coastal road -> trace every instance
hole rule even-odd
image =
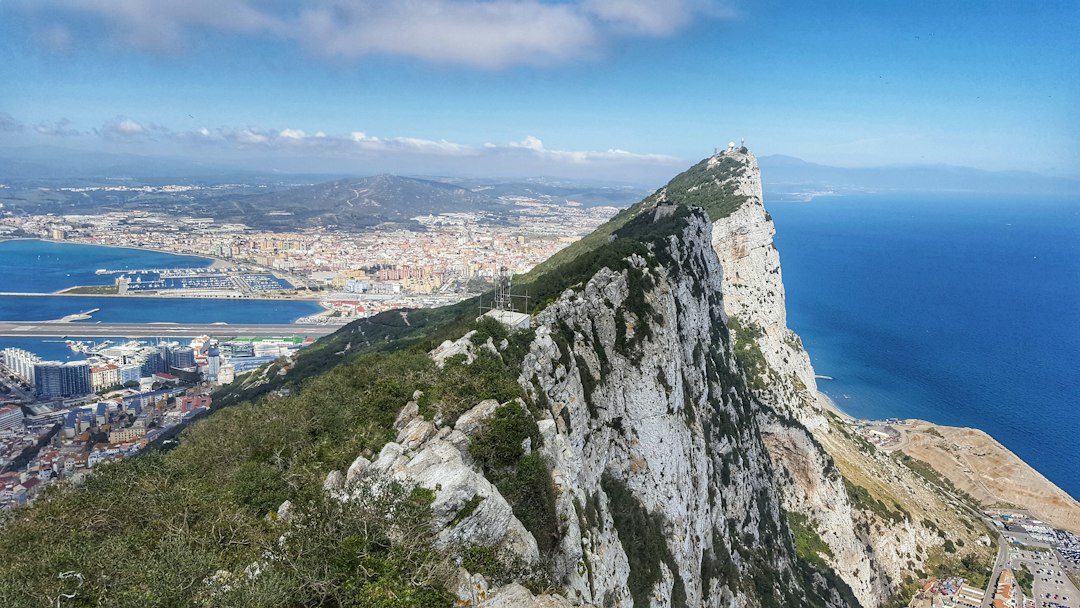
[[[119,337],[130,338],[209,335],[216,336],[302,336],[321,337],[332,333],[341,327],[340,325],[320,324],[201,324],[155,323],[138,324],[122,323],[76,323],[0,321],[0,336],[53,337]]]
[[[998,551],[988,584],[985,590],[984,600],[982,604],[982,608],[993,608],[993,600],[996,590],[997,582],[1002,570],[1007,567],[1009,560],[1009,547],[1007,539],[1003,535],[999,535]]]

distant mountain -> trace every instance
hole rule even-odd
[[[421,179],[388,175],[378,175],[373,177],[346,179],[312,185],[296,186],[284,190],[234,198],[213,209],[206,210],[223,219],[232,219],[263,228],[292,229],[309,226],[336,226],[353,228],[376,225],[383,222],[406,221],[419,215],[494,210],[499,204],[495,198],[456,185]]]
[[[455,184],[492,197],[523,197],[556,204],[572,202],[588,207],[603,206],[626,207],[649,194],[651,190],[639,187],[624,185],[614,185],[610,183],[552,178],[535,178],[503,180],[433,177],[429,179],[445,183]]]
[[[1022,171],[988,171],[971,168],[945,165],[905,165],[851,168],[829,166],[812,163],[791,156],[773,155],[759,158],[765,191],[770,199],[805,199],[817,194],[832,193],[928,191],[943,192],[981,192],[1005,194],[1067,195],[1080,193],[1080,180],[1048,176]]]

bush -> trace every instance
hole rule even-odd
[[[674,590],[681,590],[678,599],[673,589],[672,606],[686,606],[685,591],[682,580],[666,540],[667,523],[661,514],[648,512],[623,481],[605,473],[600,483],[608,499],[608,506],[623,549],[628,559],[630,571],[627,583],[635,607],[650,607],[653,590],[662,578],[661,563],[666,564],[675,577]]]
[[[451,358],[446,361],[443,369],[438,371],[436,381],[424,393],[422,405],[443,419],[444,423],[451,424],[463,413],[481,401],[488,399],[495,399],[501,403],[525,396],[524,389],[516,382],[517,373],[512,371],[500,357],[485,349],[478,351],[472,364],[467,364],[463,355]]]
[[[360,500],[344,502],[322,495],[295,508],[279,539],[266,538],[261,547],[261,559],[257,562],[258,576],[252,577],[234,573],[216,585],[209,585],[204,591],[206,604],[217,606],[314,606],[392,608],[424,608],[437,605],[449,605],[452,599],[444,586],[452,574],[453,566],[448,556],[434,549],[429,496],[409,491],[396,481],[369,479],[350,489]]]
[[[535,538],[541,551],[547,554],[555,545],[560,535],[555,505],[555,495],[550,471],[536,452],[525,454],[522,443],[529,438],[534,449],[540,446],[540,436],[536,422],[526,410],[515,403],[499,406],[469,446],[470,453],[482,467],[486,476],[497,488],[513,509],[514,514]]]
[[[830,548],[821,538],[815,530],[806,516],[801,514],[788,512],[787,517],[788,523],[794,537],[796,554],[801,559],[818,568],[826,568],[827,564],[823,556],[832,557],[833,553]]]
[[[539,447],[540,436],[537,424],[530,414],[515,403],[508,403],[497,408],[491,418],[486,421],[481,431],[469,446],[470,453],[488,474],[497,473],[515,465],[524,454],[522,444],[526,439],[530,439],[534,448]]]
[[[366,355],[317,378],[295,396],[243,404],[221,410],[185,429],[179,446],[166,454],[150,453],[104,465],[88,476],[83,487],[53,486],[31,507],[15,510],[0,531],[0,604],[12,606],[42,605],[42,599],[73,592],[76,582],[56,576],[69,570],[84,575],[77,597],[65,602],[64,606],[165,606],[190,604],[192,595],[220,569],[238,575],[280,537],[282,531],[264,517],[287,498],[300,509],[328,509],[333,506],[320,504],[322,479],[329,470],[346,468],[359,453],[376,453],[393,435],[392,423],[415,389],[425,389],[438,379],[437,369],[425,353],[398,352]],[[390,549],[379,554],[387,577],[377,580],[351,580],[341,575],[328,580],[326,592],[341,593],[341,587],[375,589],[397,579],[391,574],[407,568]],[[294,573],[276,575],[282,583],[323,576],[316,560],[299,560]],[[399,597],[425,597],[431,589],[402,580],[393,584]],[[401,606],[427,604],[419,600]],[[304,605],[298,600],[281,605]]]

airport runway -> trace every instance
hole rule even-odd
[[[330,334],[342,327],[337,325],[291,324],[182,324],[160,323],[134,324],[110,323],[77,323],[0,321],[0,336],[53,337],[117,337],[130,338],[209,335],[214,336],[306,336],[319,337]]]

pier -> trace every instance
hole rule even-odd
[[[100,308],[94,308],[89,310],[67,315],[57,320],[49,322],[56,323],[68,323],[83,320],[88,320],[92,318],[92,315],[100,310]]]

